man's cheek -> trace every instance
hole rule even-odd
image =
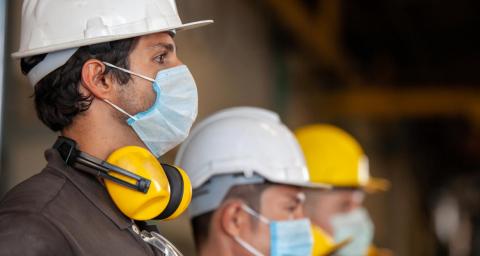
[[[130,97],[131,107],[134,108],[135,112],[133,113],[137,113],[146,111],[152,107],[155,101],[156,97],[156,95],[154,91],[149,89],[150,88],[146,88],[143,90],[135,92],[131,92],[130,96],[127,95],[127,97]]]
[[[153,90],[148,90],[148,92],[146,94],[144,102],[145,102],[145,106],[144,104],[145,110],[146,110],[150,108],[150,107],[154,105],[156,97],[156,94],[154,90],[152,89]]]

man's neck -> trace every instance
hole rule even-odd
[[[197,253],[198,256],[223,255],[221,256],[235,256],[235,254],[231,245],[232,244],[220,238],[220,239],[214,238],[216,239],[209,239],[200,249]]]
[[[101,114],[89,113],[88,115],[78,116],[70,126],[62,131],[62,135],[77,141],[78,149],[104,161],[111,153],[119,148],[126,146],[136,146],[145,147],[132,128],[125,123],[123,123],[111,116],[98,116]]]

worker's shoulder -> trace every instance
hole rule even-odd
[[[42,172],[31,177],[17,185],[8,192],[0,202],[0,216],[11,213],[15,214],[22,213],[37,213],[43,210],[46,205],[54,201],[58,194],[64,187],[66,183],[66,178],[60,171],[47,167],[42,170]]]
[[[0,255],[73,255],[69,244],[64,235],[49,219],[42,215],[31,212],[26,212],[21,212],[0,214]]]

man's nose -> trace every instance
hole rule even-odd
[[[170,63],[169,67],[174,67],[178,66],[183,65],[183,62],[178,58],[177,57],[174,61],[170,62]]]

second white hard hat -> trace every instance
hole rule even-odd
[[[190,178],[194,189],[199,187],[214,176],[228,174],[237,174],[242,173],[245,177],[250,177],[256,174],[271,182],[299,186],[321,187],[323,185],[314,185],[309,182],[309,175],[302,152],[293,134],[285,125],[280,122],[279,116],[275,113],[264,109],[249,107],[237,107],[218,112],[199,123],[192,131],[190,135],[180,148],[175,162],[187,172]]]
[[[264,109],[249,107],[238,107],[224,110],[216,113],[202,121],[191,131],[190,135],[180,148],[175,162],[185,170],[190,177],[193,190],[192,200],[189,207],[190,217],[194,218],[214,210],[219,206],[230,189],[235,186],[251,184],[260,184],[268,181],[273,183],[306,187],[328,187],[320,185],[314,185],[309,182],[309,174],[300,148],[295,138],[290,130],[280,122],[279,116],[275,113]]]

